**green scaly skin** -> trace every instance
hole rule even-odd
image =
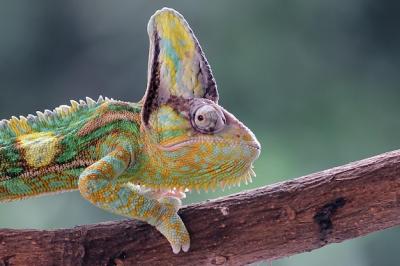
[[[260,154],[260,145],[251,131],[231,114],[218,105],[218,92],[211,70],[197,40],[183,17],[172,9],[165,8],[153,14],[148,25],[150,44],[148,84],[144,98],[138,104],[100,98],[96,102],[89,98],[79,102],[71,101],[71,106],[60,106],[53,111],[37,112],[37,116],[17,117],[0,121],[0,201],[11,201],[56,192],[79,190],[82,196],[97,206],[117,214],[145,221],[154,226],[166,237],[175,253],[188,250],[190,245],[189,235],[177,212],[186,191],[228,186],[251,180],[253,162]]]

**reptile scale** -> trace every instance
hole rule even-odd
[[[52,111],[38,112],[36,116],[32,115],[0,121],[0,202],[13,201],[50,193],[78,190],[83,197],[95,205],[110,212],[144,221],[156,227],[170,242],[173,252],[188,251],[190,244],[190,238],[184,224],[177,213],[186,192],[192,190],[205,190],[234,185],[250,181],[253,174],[252,164],[260,154],[260,145],[252,132],[236,118],[218,104],[218,90],[208,63],[196,38],[184,18],[174,9],[164,8],[151,16],[148,27],[150,43],[147,90],[142,100],[136,104],[101,97],[96,101],[88,98],[84,101],[71,101],[70,105],[59,106]]]

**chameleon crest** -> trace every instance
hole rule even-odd
[[[211,69],[195,36],[184,18],[174,10],[165,8],[156,12],[150,19],[148,26],[150,45],[147,88],[144,98],[138,103],[123,102],[101,97],[96,101],[89,98],[81,102],[71,101],[71,106],[63,105],[52,111],[37,112],[37,116],[15,118],[0,121],[0,201],[16,200],[48,193],[79,190],[82,196],[97,206],[117,214],[145,221],[157,228],[169,240],[174,253],[188,250],[190,245],[189,234],[177,212],[187,190],[205,190],[234,185],[251,181],[252,164],[260,154],[260,145],[252,132],[231,114],[218,104],[218,91]]]

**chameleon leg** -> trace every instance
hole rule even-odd
[[[143,190],[140,186],[131,183],[121,182],[118,178],[126,169],[129,165],[131,154],[128,149],[118,146],[115,150],[84,170],[80,175],[78,185],[81,194],[94,205],[120,215],[138,219],[146,222],[156,227],[167,239],[170,243],[174,253],[178,253],[181,249],[186,252],[189,249],[190,243],[189,235],[181,219],[177,213],[180,201],[176,202],[163,198],[154,197],[147,190]]]

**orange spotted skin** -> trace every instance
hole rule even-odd
[[[125,216],[145,221],[157,228],[170,242],[173,252],[188,251],[190,244],[190,237],[177,211],[187,190],[206,190],[249,182],[253,173],[252,164],[260,154],[260,145],[253,133],[234,116],[218,104],[218,90],[209,65],[196,38],[184,18],[174,10],[165,8],[156,12],[150,19],[148,26],[150,45],[147,91],[139,103],[123,102],[101,97],[96,101],[90,99],[61,106],[52,111],[37,112],[37,116],[29,116],[0,121],[0,201],[10,201],[49,193],[79,190],[82,196],[98,207]]]

